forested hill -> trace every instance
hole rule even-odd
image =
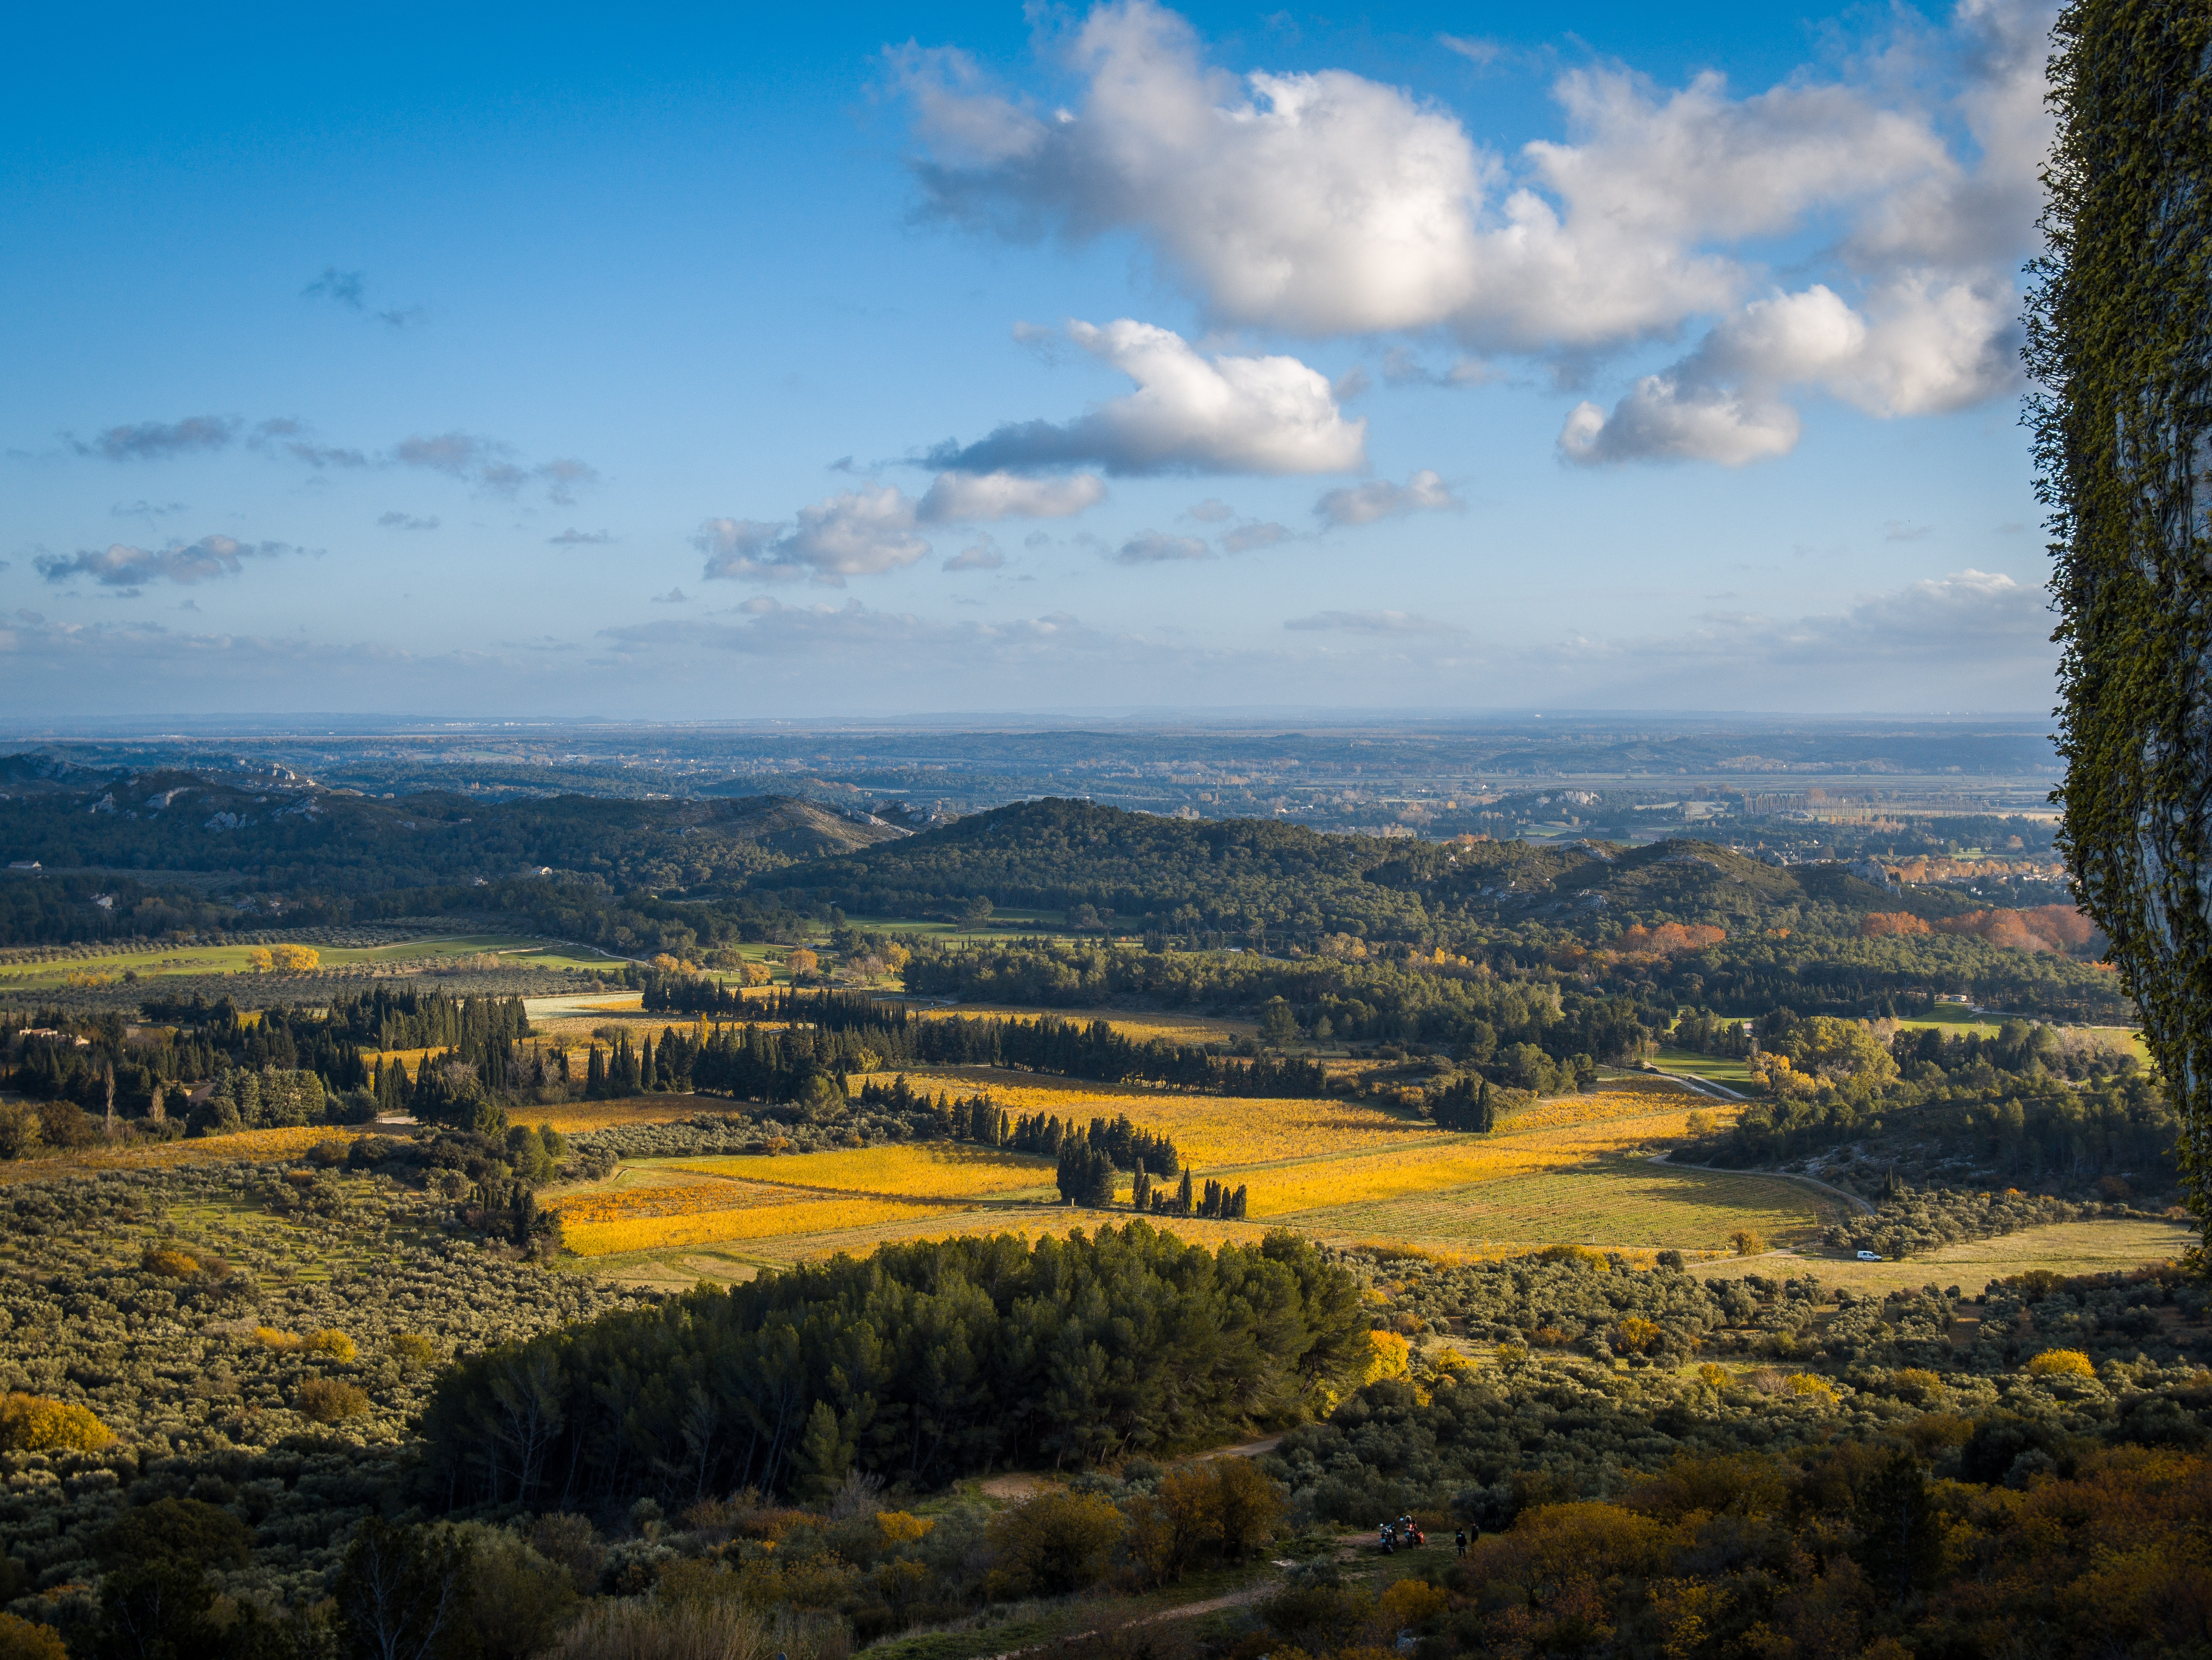
[[[1474,927],[1538,922],[1571,930],[1594,919],[1715,925],[1735,932],[1754,920],[1809,909],[1848,914],[1905,910],[1935,918],[1971,908],[1968,901],[1936,889],[1891,892],[1833,864],[1774,866],[1709,842],[1679,841],[1636,848],[1604,843],[1441,842],[1325,834],[1273,819],[1187,820],[1147,815],[1070,800],[1020,802],[905,839],[769,873],[750,882],[751,891],[795,905],[833,903],[856,915],[916,915],[954,909],[977,896],[1000,908],[1109,912],[1123,925],[1239,931],[1259,926],[1304,934],[1352,932],[1375,938],[1413,938]]]
[[[50,870],[90,867],[139,872],[236,873],[259,887],[340,894],[497,881],[546,868],[660,891],[738,880],[787,863],[846,852],[904,834],[886,824],[844,816],[794,799],[772,795],[711,800],[616,800],[578,795],[487,801],[441,790],[382,799],[319,787],[276,767],[258,773],[97,772],[26,754],[0,758],[0,863],[36,860]]]

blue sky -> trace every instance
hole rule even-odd
[[[0,695],[21,714],[324,710],[684,717],[1187,706],[1963,710],[2047,708],[2053,660],[2016,367],[2019,266],[2032,250],[2046,11],[1982,0],[1948,11],[1467,5],[1340,15],[1207,8],[716,9],[639,20],[583,10],[45,14],[29,20],[1,112]]]

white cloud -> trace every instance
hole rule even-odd
[[[1643,459],[1700,459],[1735,465],[1786,453],[1795,447],[1802,423],[1784,397],[1792,387],[1815,386],[1876,417],[1941,413],[1969,406],[2010,386],[2015,377],[2008,287],[1982,280],[1948,280],[1914,272],[1879,289],[1863,315],[1824,284],[1751,302],[1718,325],[1691,356],[1662,374],[1642,377],[1609,414],[1586,400],[1570,414],[1559,443],[1568,459],[1586,463]]]
[[[398,510],[392,510],[380,515],[376,522],[379,527],[411,532],[424,532],[440,528],[441,521],[436,516],[415,516]]]
[[[1467,630],[1455,624],[1403,611],[1383,610],[1358,611],[1326,611],[1285,622],[1284,629],[1292,631],[1329,631],[1365,635],[1463,636]]]
[[[1486,67],[1503,55],[1504,49],[1498,42],[1483,38],[1461,37],[1442,33],[1436,39],[1448,50],[1464,58],[1479,67]]]
[[[1147,529],[1124,544],[1112,556],[1119,563],[1133,565],[1198,561],[1208,557],[1211,551],[1206,543],[1199,538],[1174,536]]]
[[[805,577],[829,586],[842,586],[848,576],[881,574],[915,563],[929,552],[929,544],[915,532],[918,504],[894,486],[876,484],[840,493],[799,511],[795,526],[723,518],[707,520],[691,540],[708,557],[702,576],[708,580],[790,580]]]
[[[118,544],[100,550],[82,550],[72,556],[41,555],[33,562],[47,581],[60,584],[83,577],[104,587],[133,589],[162,581],[187,585],[241,573],[247,558],[274,557],[293,550],[287,544],[276,542],[245,543],[223,535],[210,535],[190,544],[174,542],[157,550]]]
[[[1413,472],[1404,486],[1383,479],[1324,493],[1316,505],[1316,514],[1325,521],[1334,526],[1358,526],[1424,510],[1462,509],[1465,504],[1453,496],[1436,471],[1425,469]]]
[[[973,446],[944,446],[931,453],[931,464],[969,472],[1025,471],[1096,463],[1112,474],[1134,475],[1180,472],[1292,474],[1349,471],[1364,465],[1365,421],[1346,421],[1327,378],[1297,359],[1282,356],[1204,357],[1173,331],[1122,319],[1101,328],[1079,320],[1066,325],[1068,338],[1134,380],[1138,390],[1063,425],[1041,421],[1003,427]]]
[[[941,473],[921,499],[917,515],[920,523],[978,522],[1013,518],[1060,518],[1076,515],[1104,499],[1106,489],[1103,479],[1087,473],[1064,478],[1035,478],[1000,471],[982,473],[955,471]]]
[[[1052,228],[1078,240],[1125,228],[1147,239],[1220,322],[1322,337],[1445,329],[1476,351],[1536,354],[1583,375],[1610,353],[1718,317],[1711,336],[1674,368],[1638,383],[1613,417],[1594,405],[1577,410],[1564,449],[1578,460],[1669,456],[1740,462],[1786,451],[1800,429],[1784,398],[1795,388],[1818,391],[1881,418],[1943,413],[2004,393],[2014,385],[2015,270],[2032,245],[2037,173],[2051,131],[2042,100],[2048,0],[1962,0],[1942,32],[1902,16],[1857,46],[1841,75],[1807,71],[1744,97],[1711,72],[1670,89],[1613,69],[1573,70],[1553,84],[1567,131],[1504,156],[1484,152],[1450,110],[1344,70],[1234,76],[1210,63],[1188,23],[1147,0],[1120,0],[1090,11],[1067,55],[1086,88],[1073,110],[1047,113],[988,87],[968,59],[919,53],[901,64],[930,159],[920,173],[934,210],[954,220],[1020,239]],[[1745,303],[1773,258],[1806,258],[1770,239],[1819,234],[1825,280]],[[1484,63],[1491,44],[1444,37],[1445,46]],[[1405,359],[1385,361],[1387,379],[1432,378]],[[1456,383],[1492,378],[1478,362]]]
[[[1802,425],[1796,410],[1784,404],[1752,400],[1714,388],[1685,388],[1678,380],[1656,375],[1644,377],[1609,414],[1587,400],[1570,413],[1558,442],[1567,459],[1586,465],[1632,460],[1705,460],[1735,466],[1787,453],[1796,446]]]
[[[1866,198],[1946,166],[1944,145],[1921,110],[1886,108],[1856,87],[1794,82],[1739,100],[1711,74],[1666,94],[1618,71],[1574,70],[1555,86],[1574,140],[1527,145],[1517,171],[1477,147],[1455,114],[1345,70],[1233,76],[1208,64],[1188,23],[1146,0],[1091,10],[1069,55],[1088,90],[1068,119],[1051,119],[988,89],[966,60],[910,58],[903,66],[922,136],[939,157],[921,176],[939,212],[1018,235],[1051,223],[1079,238],[1127,226],[1151,237],[1223,320],[1321,336],[1446,326],[1487,347],[1531,350],[1610,345],[1646,336],[1729,303],[1741,279],[1735,260],[1698,245],[1790,229],[1810,209]],[[1445,43],[1479,57],[1475,42]]]

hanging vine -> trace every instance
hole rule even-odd
[[[2063,842],[2078,900],[2106,930],[2184,1127],[2179,1155],[2201,1231],[2212,1218],[2212,9],[2202,0],[2074,0],[2056,25],[2050,82],[2058,130],[2045,173],[2045,252],[2033,268],[2025,359],[2039,391],[2030,401],[2041,497],[2050,510],[2062,660]]]

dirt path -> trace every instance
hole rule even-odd
[[[1243,1444],[1218,1448],[1197,1455],[1194,1462],[1204,1462],[1222,1457],[1253,1457],[1275,1450],[1284,1439],[1283,1434],[1278,1433]]]
[[[1272,1578],[1261,1578],[1234,1592],[1182,1605],[1119,1624],[1121,1629],[1149,1626],[1194,1618],[1257,1602],[1275,1590]],[[1054,1637],[1044,1641],[987,1657],[983,1660],[1018,1660],[1019,1657],[1042,1653],[1060,1646],[1097,1636],[1109,1627],[1103,1627]]]
[[[1751,1098],[1705,1077],[1684,1072],[1660,1071],[1657,1075],[1689,1085],[1697,1092],[1734,1104],[1747,1104]]]
[[[1859,1196],[1815,1178],[1791,1173],[1755,1170],[1735,1171],[1707,1166],[1674,1166],[1685,1171],[1695,1170],[1703,1174],[1761,1177],[1794,1183],[1810,1188],[1844,1202],[1861,1214],[1869,1216],[1875,1214],[1875,1207]],[[1651,1162],[1668,1164],[1671,1163],[1669,1152],[1650,1155]]]

